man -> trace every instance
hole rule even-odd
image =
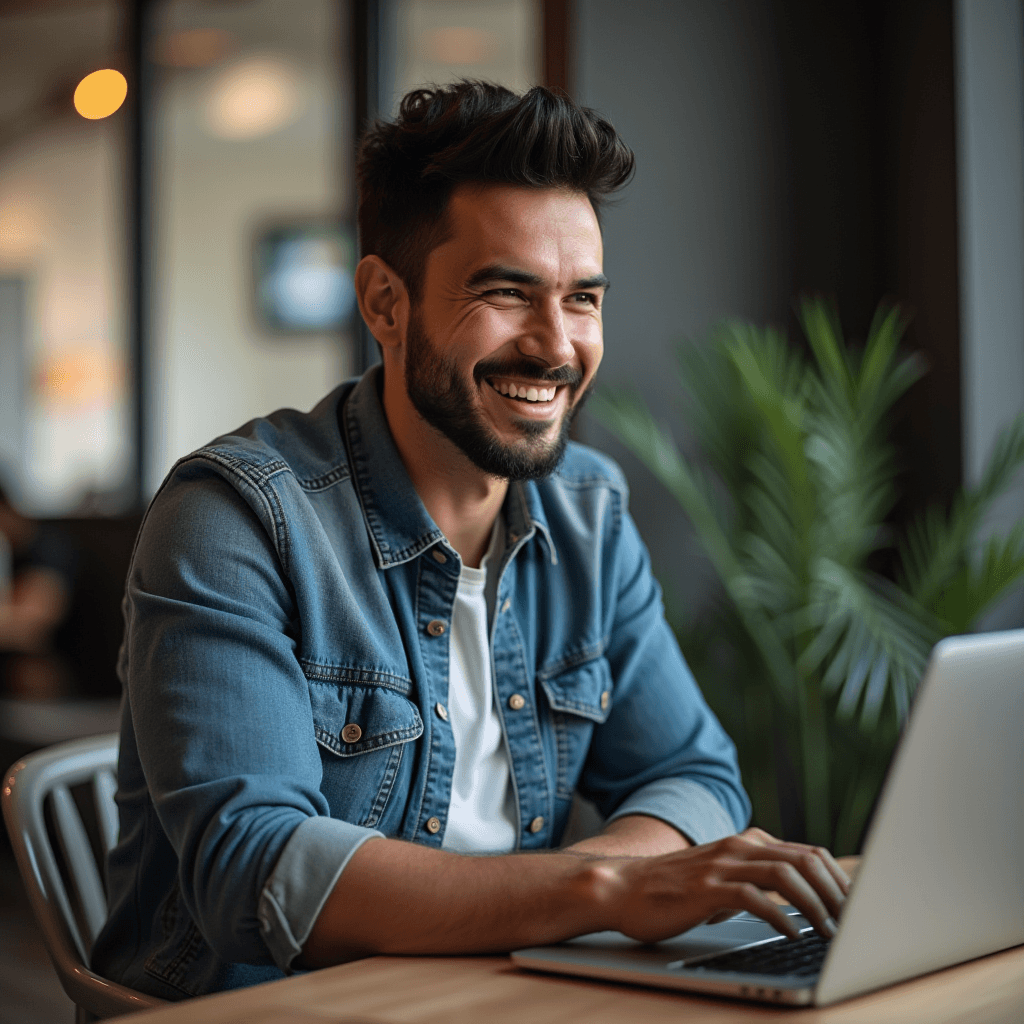
[[[849,883],[830,855],[752,832],[736,837],[749,816],[732,745],[702,700],[666,624],[645,551],[626,510],[626,485],[611,461],[566,439],[601,360],[604,291],[598,205],[632,173],[633,157],[606,120],[540,88],[520,97],[495,86],[464,84],[406,96],[397,121],[371,130],[359,158],[361,260],[355,276],[361,312],[382,350],[382,366],[332,393],[308,415],[284,410],[215,442],[178,463],[149,508],[129,577],[121,671],[126,690],[119,776],[122,839],[110,859],[110,920],[98,941],[93,963],[102,973],[169,999],[198,994],[377,952],[434,953],[508,950],[608,927],[652,941],[739,910],[752,910],[788,932],[791,927],[764,891],[778,889],[824,932],[831,932]],[[558,846],[577,787],[608,817],[603,833],[563,852],[537,853]]]

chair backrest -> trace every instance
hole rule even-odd
[[[115,733],[55,745],[27,756],[11,767],[5,778],[2,796],[3,813],[24,886],[50,956],[65,991],[78,1006],[99,1017],[109,1017],[161,1005],[163,1001],[101,978],[88,968],[89,953],[107,914],[102,868],[72,790],[81,787],[87,795],[84,815],[92,822],[101,858],[116,843],[118,830],[117,810],[114,799],[118,738]]]

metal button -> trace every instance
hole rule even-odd
[[[432,552],[432,556],[437,563],[444,564],[447,562],[447,558],[443,552],[438,548],[434,548]]]
[[[440,821],[436,816],[428,819],[426,823],[426,829],[432,834],[437,834],[441,827]]]
[[[449,717],[447,709],[442,703],[439,702],[435,704],[435,711],[439,718],[447,722]]]
[[[350,723],[343,728],[341,735],[343,740],[347,743],[356,743],[362,737],[362,729],[358,724]]]
[[[426,627],[427,631],[431,636],[436,637],[443,635],[446,629],[446,624],[444,621],[435,619],[430,621]]]
[[[605,691],[601,694],[600,701],[600,706],[602,710],[607,710],[610,702],[610,691]]]
[[[545,820],[542,816],[537,816],[530,822],[529,827],[530,832],[535,834],[539,832],[544,828]]]
[[[507,612],[510,607],[511,603],[510,598],[506,598],[502,604],[500,609],[501,613]]]
[[[508,705],[511,709],[516,711],[520,710],[525,706],[526,702],[525,698],[521,694],[515,693],[508,698]]]

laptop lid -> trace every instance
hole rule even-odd
[[[821,1005],[1024,942],[1024,630],[948,638],[936,645],[889,774],[865,844],[860,870],[818,982],[815,1002]]]

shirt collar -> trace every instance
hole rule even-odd
[[[394,443],[379,396],[382,368],[379,363],[365,373],[345,402],[342,412],[343,429],[356,489],[373,546],[378,568],[388,568],[410,560],[444,538],[417,494]]]
[[[355,486],[371,540],[378,568],[384,569],[407,562],[445,538],[427,511],[414,488],[392,438],[380,398],[382,367],[378,364],[366,371],[349,396],[342,409],[342,429],[346,442]],[[513,547],[539,530],[544,538],[552,564],[557,564],[557,558],[536,482],[526,481],[511,484],[503,507],[506,524],[506,547]]]

